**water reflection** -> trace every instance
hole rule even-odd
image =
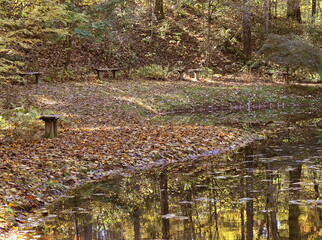
[[[204,160],[197,162],[185,162],[143,172],[137,172],[133,175],[117,174],[102,182],[86,185],[62,199],[51,207],[50,213],[37,228],[40,239],[61,239],[130,240],[134,239],[213,240],[230,239],[234,240],[269,239],[322,239],[322,212],[321,187],[322,179],[321,136],[316,128],[290,125],[285,132],[283,128],[276,138],[247,147],[234,154]]]

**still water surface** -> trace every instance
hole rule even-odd
[[[48,216],[34,221],[38,226],[34,227],[30,239],[69,239],[122,240],[157,239],[190,240],[222,240],[283,239],[299,240],[304,239],[322,239],[322,163],[321,130],[313,120],[290,123],[283,126],[275,137],[254,144],[227,155],[219,155],[196,161],[172,164],[150,170],[114,174],[104,181],[88,184],[62,198],[50,207]]]

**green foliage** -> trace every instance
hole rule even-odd
[[[171,74],[168,67],[164,67],[160,65],[155,64],[151,64],[153,65],[144,66],[136,70],[134,75],[140,78],[150,79],[155,80],[164,80],[168,78]]]
[[[304,26],[305,34],[306,34],[308,39],[317,46],[321,48],[322,48],[322,27],[321,23],[319,24],[307,24]]]
[[[207,67],[203,67],[202,70],[204,71],[201,72],[201,76],[205,77],[206,78],[211,78],[213,75],[213,70],[212,69]]]
[[[68,68],[61,71],[59,71],[59,69],[54,72],[54,75],[52,80],[57,81],[67,82],[68,81],[83,81],[85,80],[88,73],[88,69],[84,68],[80,68],[76,70],[69,68]]]
[[[56,1],[38,1],[27,4],[23,1],[20,0],[16,1],[0,0],[1,10],[0,25],[1,25],[0,52],[0,61],[1,65],[0,70],[0,75],[2,79],[19,71],[19,69],[23,68],[25,64],[25,52],[31,50],[36,43],[45,41],[48,37],[58,33],[63,34],[67,34],[66,32],[62,32],[59,28],[61,24],[65,22],[63,14],[64,11],[63,6]]]
[[[307,70],[311,72],[316,72],[321,71],[322,52],[299,37],[297,36],[287,36],[281,35],[271,34],[264,43],[258,54],[264,56],[265,60],[270,61],[282,66],[286,67],[290,67],[295,69],[302,68]]]
[[[117,4],[123,2],[123,0],[118,0],[100,3],[97,1],[77,1],[77,6],[71,3],[56,0],[50,1],[33,1],[27,4],[22,0],[13,1],[9,0],[0,0],[0,24],[1,28],[0,47],[0,79],[4,80],[8,76],[14,74],[23,68],[26,60],[25,56],[37,43],[45,44],[49,42],[59,44],[67,40],[72,45],[71,40],[76,38],[81,39],[89,39],[94,42],[106,40],[106,35],[110,29],[112,16],[111,14]]]
[[[0,119],[0,136],[7,135],[11,135],[15,136],[31,138],[37,137],[38,132],[39,134],[40,122],[38,119],[41,115],[40,109],[32,107],[26,107],[22,102],[19,106],[13,108],[5,110],[1,112]]]

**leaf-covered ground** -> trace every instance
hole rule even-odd
[[[306,103],[308,96],[286,96],[282,90],[272,91],[271,85],[259,94],[258,87],[235,88],[229,87],[220,88],[215,84],[179,82],[150,82],[118,81],[108,82],[95,81],[83,83],[42,83],[38,85],[14,86],[4,86],[0,88],[3,104],[12,106],[22,124],[26,124],[22,118],[30,113],[26,112],[19,113],[20,109],[37,109],[36,114],[48,113],[61,114],[58,138],[45,140],[42,136],[44,129],[43,123],[39,120],[33,120],[33,124],[28,125],[31,131],[19,132],[20,126],[3,123],[0,147],[0,168],[1,172],[0,193],[0,229],[4,229],[24,220],[25,213],[52,200],[64,191],[86,181],[99,179],[111,170],[135,166],[148,167],[152,164],[170,161],[178,161],[214,150],[223,150],[242,145],[251,140],[254,135],[241,130],[216,126],[186,125],[171,123],[163,124],[150,120],[150,116],[173,110],[192,109],[198,107],[211,107],[249,104],[251,100],[253,104],[278,103]],[[317,101],[316,97],[310,95],[312,102]]]

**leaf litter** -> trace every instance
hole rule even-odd
[[[109,174],[110,171],[139,165],[143,168],[154,162],[164,162],[179,161],[187,156],[198,155],[212,151],[218,153],[232,146],[242,145],[253,137],[241,130],[214,126],[165,124],[161,125],[144,117],[133,109],[143,107],[125,101],[119,96],[104,93],[109,85],[99,83],[64,83],[62,84],[41,84],[35,88],[28,86],[14,86],[12,90],[27,98],[37,107],[55,113],[63,114],[63,118],[59,126],[59,137],[54,139],[33,138],[29,139],[6,137],[2,137],[0,145],[0,168],[1,172],[0,195],[0,229],[4,230],[27,220],[28,213],[36,208],[52,201],[67,190],[87,181],[97,180]]]

